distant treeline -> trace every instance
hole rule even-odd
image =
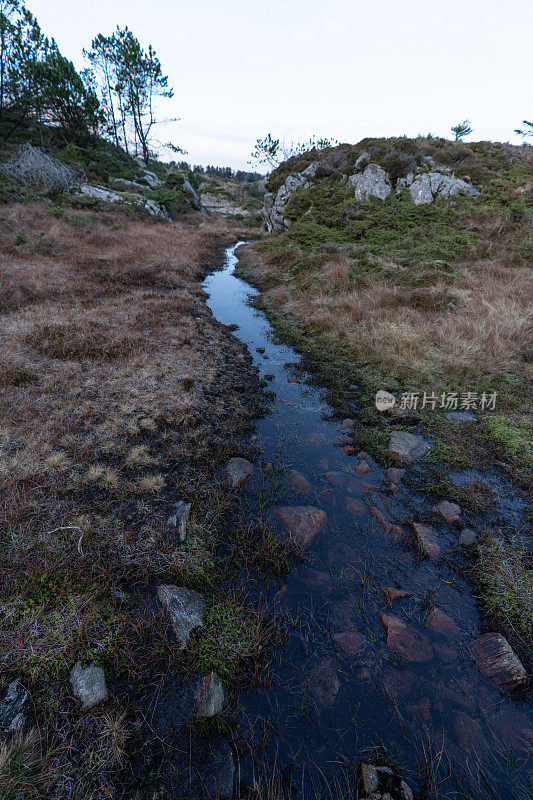
[[[218,177],[225,179],[232,179],[238,182],[247,183],[254,183],[263,180],[265,176],[257,172],[251,172],[240,170],[235,171],[230,167],[220,167],[209,165],[205,167],[201,165],[192,165],[185,161],[179,162],[170,162],[173,166],[183,171]]]

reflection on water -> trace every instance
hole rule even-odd
[[[350,454],[350,430],[340,430],[324,400],[324,392],[293,376],[297,353],[275,341],[268,320],[247,301],[258,292],[234,275],[237,245],[227,251],[225,268],[208,276],[204,284],[214,316],[224,324],[238,325],[235,335],[246,344],[262,376],[272,376],[269,387],[276,395],[270,413],[256,425],[263,459],[276,465],[265,478],[258,463],[244,491],[249,502],[265,506],[313,506],[326,512],[327,524],[308,547],[306,565],[297,565],[291,575],[273,584],[267,595],[270,605],[287,623],[288,635],[275,657],[269,687],[241,696],[244,728],[256,748],[264,746],[291,783],[308,786],[334,774],[340,763],[354,763],[363,751],[382,745],[397,761],[415,789],[423,766],[430,762],[445,797],[528,797],[517,787],[526,786],[533,760],[533,718],[529,703],[510,699],[480,675],[473,659],[474,642],[480,632],[477,608],[468,586],[449,567],[445,555],[457,546],[457,531],[444,521],[438,532],[443,558],[419,561],[407,521],[414,515],[407,492],[390,493],[382,470],[368,454]],[[287,479],[289,470],[296,470],[300,477]],[[391,590],[402,590],[404,596],[397,599]]]

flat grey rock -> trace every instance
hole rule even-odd
[[[187,523],[191,508],[191,504],[181,500],[174,505],[173,512],[167,521],[167,526],[176,530],[179,541],[184,542],[187,536]]]
[[[108,696],[104,672],[102,668],[92,664],[85,668],[78,662],[71,671],[70,680],[74,696],[82,703],[84,708],[90,708],[106,700]]]
[[[173,629],[178,640],[184,647],[187,643],[193,629],[203,625],[204,602],[199,594],[191,590],[170,585],[160,585],[157,590],[158,597],[170,616]]]
[[[389,451],[395,458],[398,462],[409,464],[422,456],[429,450],[429,446],[423,439],[403,430],[392,431],[389,443]]]

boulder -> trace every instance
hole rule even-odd
[[[429,450],[429,446],[423,439],[403,430],[397,430],[391,432],[388,449],[392,456],[400,463],[409,464],[422,456]]]
[[[102,668],[92,664],[84,668],[79,661],[71,671],[70,678],[70,682],[74,695],[82,704],[85,709],[90,708],[106,700],[108,696],[104,672]]]
[[[353,187],[354,191],[354,196],[357,201],[363,201],[368,200],[371,196],[384,200],[391,194],[392,188],[389,176],[383,168],[375,164],[369,164],[362,172],[351,176],[348,180],[348,185]]]
[[[228,481],[232,488],[236,488],[241,486],[246,482],[253,472],[253,464],[246,459],[239,457],[233,457],[227,463],[225,469]]]
[[[476,640],[475,655],[475,660],[479,670],[484,676],[498,685],[503,689],[511,690],[527,684],[528,678],[528,673],[511,646],[504,636],[498,633],[491,632],[481,636]]]
[[[433,507],[433,511],[439,513],[447,522],[454,523],[460,521],[461,509],[457,504],[446,500],[444,500]]]
[[[173,629],[176,636],[181,645],[185,646],[193,629],[203,625],[204,604],[200,595],[192,590],[170,585],[160,585],[157,590],[158,597],[170,616]]]
[[[439,558],[440,554],[440,545],[438,541],[436,533],[432,527],[430,526],[419,523],[412,523],[415,533],[419,550],[422,554],[431,559]]]
[[[437,172],[430,172],[417,175],[411,183],[409,187],[410,196],[415,205],[427,204],[438,198],[448,198],[455,195],[464,194],[477,198],[481,192],[471,183]]]
[[[0,741],[4,740],[14,735],[21,733],[27,724],[31,705],[29,694],[18,679],[9,684],[2,696],[0,702]]]
[[[191,508],[191,504],[181,500],[174,505],[173,513],[167,520],[167,526],[176,531],[179,541],[182,542],[186,540],[187,534],[187,523]]]
[[[310,506],[297,506],[293,507],[277,507],[273,509],[274,514],[281,520],[291,535],[295,539],[301,544],[306,545],[310,543],[323,529],[326,523],[326,515],[324,511],[318,508]]]
[[[121,194],[111,191],[100,186],[95,186],[88,184],[82,184],[79,188],[79,193],[84,196],[105,203],[113,205],[122,205],[132,206],[139,209],[147,211],[151,216],[159,217],[166,220],[170,219],[168,212],[156,202],[138,194]]]
[[[301,473],[296,470],[292,469],[287,473],[286,477],[289,484],[294,488],[300,491],[305,492],[309,492],[311,488],[310,484],[306,477]]]
[[[366,763],[361,763],[359,769],[362,797],[374,800],[385,800],[385,798],[397,798],[400,800],[413,800],[413,794],[408,785],[397,775],[390,768],[383,766],[376,766]]]
[[[420,663],[424,663],[432,660],[434,656],[433,649],[430,642],[426,636],[407,623],[396,617],[382,612],[380,615],[380,623],[385,630],[387,635],[386,641],[388,648],[404,656],[410,661]]]
[[[157,175],[154,172],[144,169],[142,175],[142,177],[147,185],[152,189],[155,189],[161,186],[161,181]]]

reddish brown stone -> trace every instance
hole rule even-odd
[[[322,477],[329,483],[334,486],[340,486],[344,482],[346,478],[345,474],[339,471],[332,471],[330,472],[326,472],[322,474]]]
[[[352,436],[342,435],[336,440],[335,445],[336,446],[344,447],[345,446],[354,444],[354,440]]]
[[[292,383],[297,384],[298,382],[298,378],[295,376],[291,376],[287,378],[288,383]]]
[[[432,646],[426,636],[396,617],[382,612],[380,615],[380,622],[387,634],[387,645],[390,649],[403,655],[409,660],[414,662],[423,663],[432,660],[434,655]]]
[[[371,515],[373,516],[387,534],[401,535],[402,531],[400,527],[391,523],[382,513],[380,510],[375,507],[371,507],[369,510]]]
[[[340,682],[335,664],[332,659],[328,659],[321,662],[313,671],[304,684],[312,697],[319,706],[326,708],[332,706],[335,700],[340,687]]]
[[[372,470],[368,463],[364,460],[360,460],[358,464],[354,467],[354,471],[359,475],[363,475],[368,473],[372,471]]]
[[[351,456],[355,455],[355,448],[351,445],[347,445],[343,447],[343,451],[346,455]]]
[[[440,554],[440,546],[437,540],[437,535],[432,527],[419,523],[412,523],[417,539],[419,550],[430,559],[438,558]]]
[[[433,606],[427,613],[425,619],[427,625],[437,632],[451,636],[457,636],[460,632],[451,618],[441,610]]]
[[[310,490],[311,486],[309,482],[304,475],[295,469],[292,469],[287,473],[286,478],[289,484],[294,488],[300,491],[307,492]]]
[[[451,663],[457,659],[457,650],[449,645],[437,642],[433,642],[433,647],[438,657],[445,663]]]
[[[410,563],[413,559],[412,554],[408,552],[402,552],[404,553],[400,553],[397,557],[397,560],[401,563],[406,564]]]
[[[390,604],[395,601],[413,596],[412,593],[407,591],[402,590],[391,587],[383,587],[382,592],[384,596],[387,603]]]
[[[349,497],[346,500],[346,510],[356,516],[361,516],[366,510],[366,506],[362,502]]]
[[[453,723],[453,729],[458,745],[463,752],[472,755],[479,754],[485,749],[486,745],[481,726],[479,722],[468,715],[461,711],[457,711],[454,716]]]
[[[315,507],[309,506],[296,506],[294,507],[278,507],[273,510],[276,515],[284,524],[292,536],[301,543],[305,545],[309,544],[323,529],[326,523],[326,515],[324,511]]]
[[[366,643],[366,639],[363,634],[356,632],[347,632],[343,633],[334,634],[333,638],[337,645],[346,653],[350,656],[355,656],[362,652]]]
[[[346,430],[350,430],[353,428],[354,424],[354,420],[348,418],[343,420],[342,421],[339,426],[339,430],[345,431]]]
[[[393,669],[385,670],[382,677],[383,684],[387,693],[395,697],[405,697],[411,695],[415,687],[415,678],[413,674],[405,668],[399,670]]]
[[[433,507],[433,511],[439,513],[448,522],[452,523],[460,521],[461,509],[457,504],[446,500],[444,500]]]
[[[523,665],[509,643],[501,634],[492,632],[480,636],[476,642],[476,654],[475,659],[479,670],[484,676],[504,689],[513,689],[523,685],[528,681],[528,675]]]
[[[426,723],[430,721],[431,717],[430,711],[431,709],[430,702],[429,698],[424,696],[420,698],[415,705],[415,711],[420,718]]]
[[[308,442],[316,444],[317,443],[325,442],[326,440],[325,434],[322,432],[317,431],[315,432],[310,434],[308,438]]]

